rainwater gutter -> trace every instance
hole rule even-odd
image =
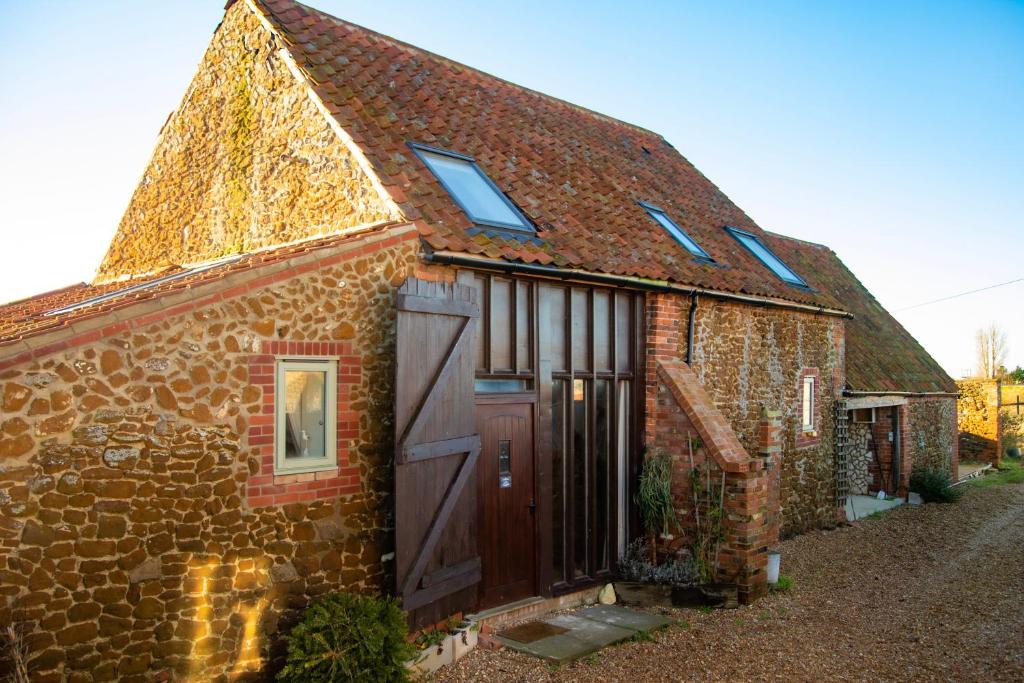
[[[448,265],[513,274],[529,275],[566,281],[627,287],[648,291],[662,292],[694,296],[698,294],[713,299],[744,303],[757,306],[776,308],[849,319],[855,317],[851,313],[836,309],[750,295],[737,294],[673,284],[665,281],[599,273],[493,259],[449,252],[434,252],[424,254],[424,259],[429,262],[442,265]]]

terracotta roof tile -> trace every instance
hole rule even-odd
[[[422,238],[431,249],[470,252],[526,263],[554,263],[561,266],[668,281],[714,289],[775,297],[838,308],[843,306],[826,292],[809,291],[784,284],[723,230],[729,224],[763,236],[761,229],[667,142],[657,134],[516,85],[289,0],[256,0],[256,4],[283,38],[297,64],[311,76],[312,87],[341,126],[359,144],[384,183],[411,219],[423,218]],[[536,242],[522,242],[496,230],[479,231],[408,146],[411,141],[469,154],[539,229]],[[721,267],[710,268],[696,260],[644,212],[637,202],[646,201],[659,205],[706,249]]]
[[[845,309],[855,316],[846,322],[846,371],[849,388],[860,391],[937,392],[957,393],[955,382],[908,331],[884,308],[835,254],[825,246],[769,233],[767,242],[775,250],[789,254],[792,266],[842,303]]]
[[[275,263],[301,255],[365,238],[366,232],[355,235],[336,235],[243,255],[234,260],[210,267],[206,266],[189,270],[178,268],[131,280],[99,285],[81,283],[28,298],[0,305],[0,347],[26,337],[63,328],[77,321],[102,315],[124,307],[219,280],[231,274]],[[99,297],[112,294],[116,295],[94,304],[58,313],[53,312]],[[136,290],[139,285],[161,280],[178,274],[182,276]]]

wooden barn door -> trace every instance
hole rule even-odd
[[[396,436],[395,508],[397,591],[414,627],[435,623],[456,612],[475,609],[482,564],[477,547],[477,497],[476,465],[480,450],[480,439],[476,429],[474,406],[474,337],[479,316],[475,289],[460,284],[425,282],[410,277],[399,290],[397,299]]]

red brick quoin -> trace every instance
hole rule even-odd
[[[249,360],[250,383],[263,389],[262,411],[250,419],[247,438],[251,454],[259,464],[259,470],[249,477],[246,488],[247,503],[254,508],[317,500],[360,492],[359,467],[351,459],[350,442],[358,436],[358,415],[350,409],[351,387],[360,382],[361,366],[359,357],[353,354],[351,342],[313,342],[263,341],[261,354],[251,356]],[[274,475],[275,359],[282,356],[298,359],[305,357],[337,358],[337,468],[311,473]]]

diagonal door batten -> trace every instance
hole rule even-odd
[[[475,289],[460,284],[428,282],[410,277],[398,291],[397,302],[395,504],[396,586],[413,625],[433,624],[455,612],[474,609],[481,572],[476,536],[476,464],[481,449],[474,418],[474,339],[479,313]]]

